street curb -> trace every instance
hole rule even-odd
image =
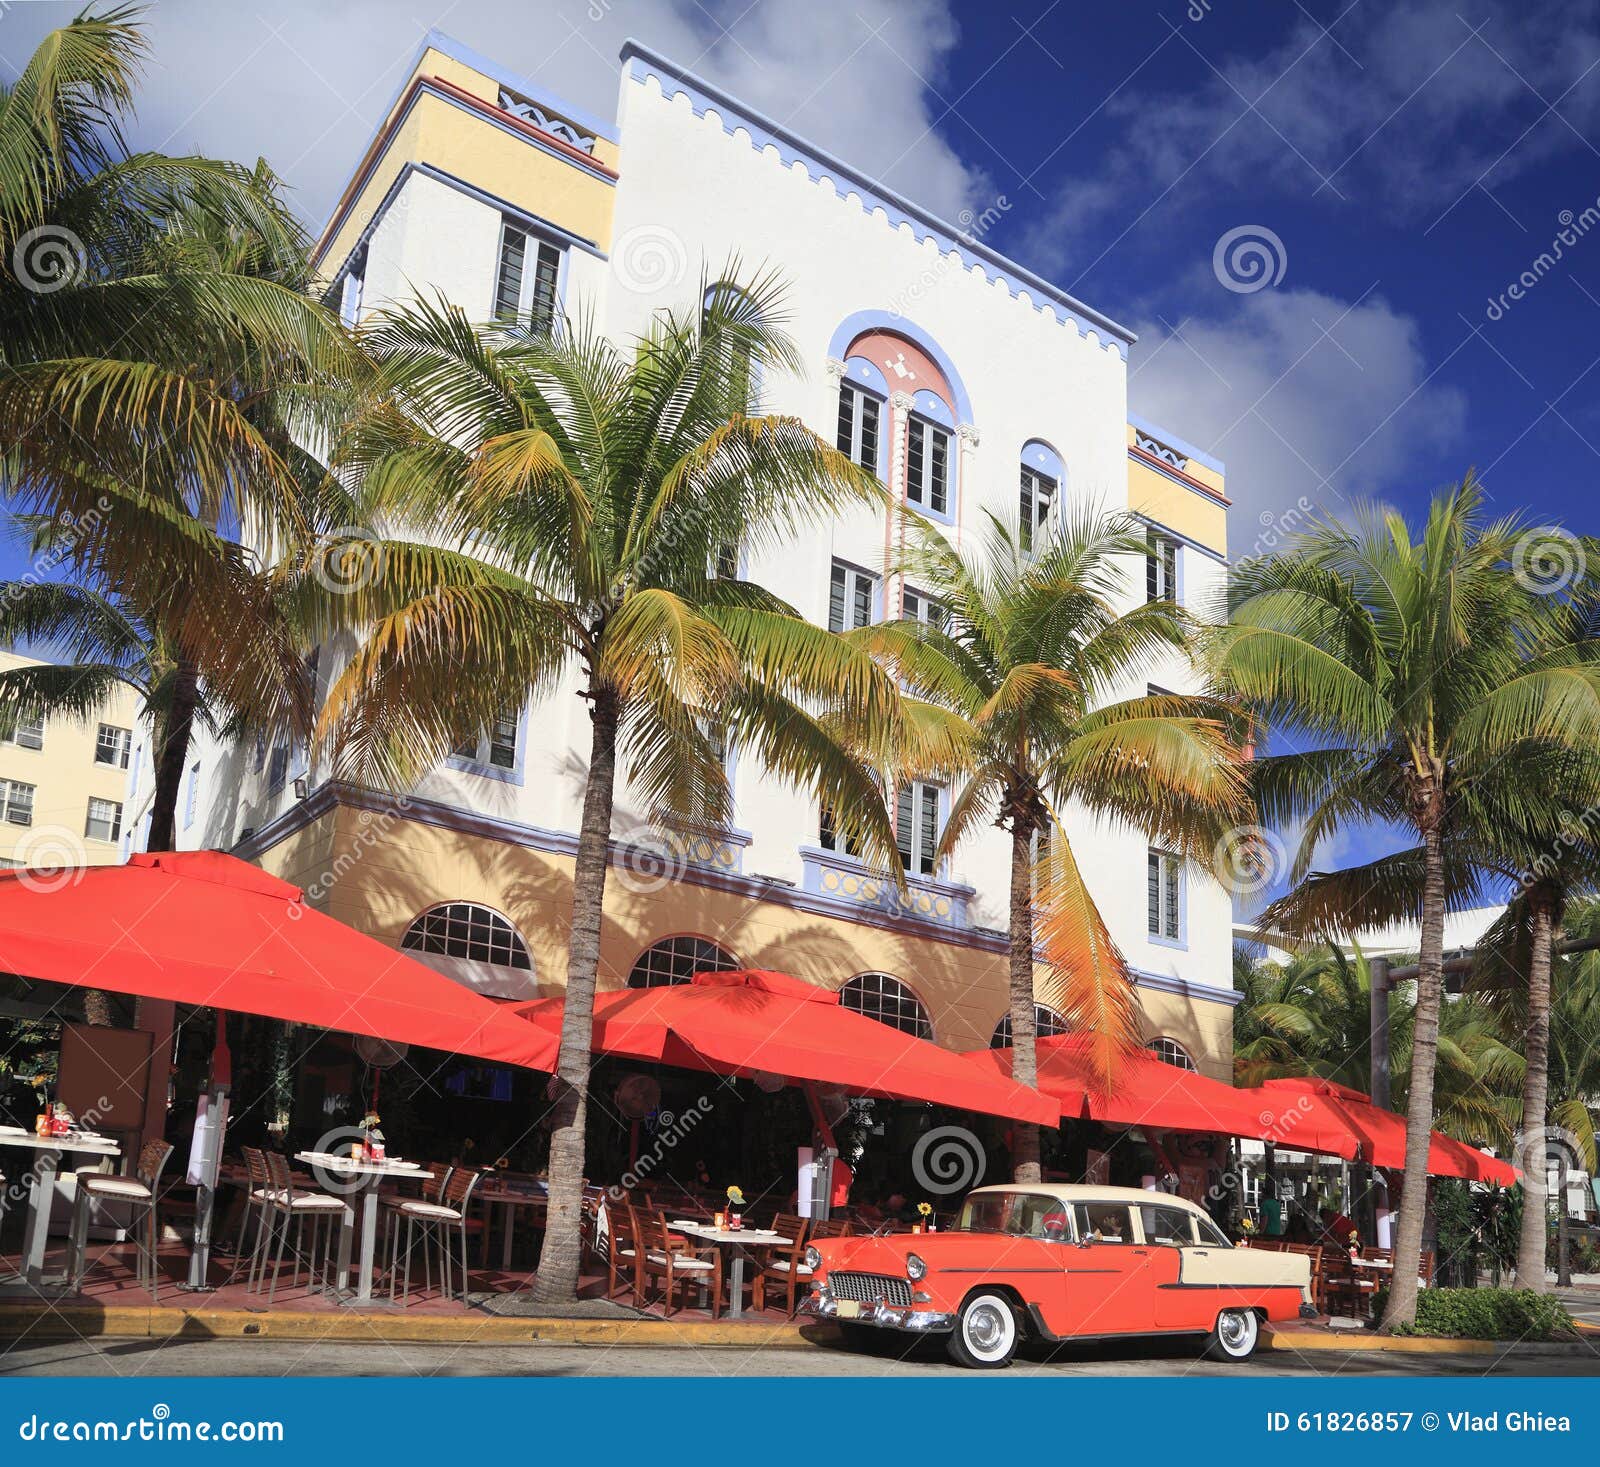
[[[1299,1328],[1281,1329],[1269,1325],[1262,1331],[1261,1350],[1292,1353],[1333,1352],[1348,1354],[1421,1354],[1475,1356],[1501,1356],[1511,1352],[1519,1356],[1592,1358],[1599,1352],[1596,1339],[1582,1338],[1575,1341],[1522,1342],[1473,1340],[1418,1336],[1388,1336],[1365,1330],[1338,1331]]]
[[[242,1309],[173,1309],[137,1306],[59,1307],[23,1305],[0,1306],[0,1339],[47,1339],[107,1337],[182,1340],[259,1338],[308,1341],[453,1344],[560,1344],[569,1345],[714,1348],[808,1347],[837,1339],[837,1327],[812,1321],[805,1325],[652,1319],[580,1320],[499,1317],[470,1312],[458,1317],[427,1316],[411,1317],[379,1311],[320,1312],[276,1310],[269,1313]]]

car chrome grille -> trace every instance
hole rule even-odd
[[[836,1298],[864,1303],[875,1303],[881,1299],[891,1305],[909,1307],[912,1301],[910,1282],[905,1279],[883,1274],[856,1272],[831,1272],[825,1279]]]

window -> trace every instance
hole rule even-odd
[[[836,830],[832,808],[824,804],[819,813],[819,844],[823,849],[857,857],[860,853],[857,842],[843,832]]]
[[[33,719],[16,719],[8,721],[5,726],[3,739],[20,747],[32,750],[41,750],[43,746],[45,726],[45,719],[41,716]]]
[[[1126,1205],[1090,1201],[1070,1204],[1077,1238],[1104,1244],[1132,1244],[1134,1240],[1129,1209]]]
[[[1046,521],[1053,506],[1059,485],[1055,478],[1025,464],[1020,469],[1020,497],[1019,542],[1023,551],[1031,553],[1040,539],[1039,533]]]
[[[1147,854],[1147,925],[1149,935],[1169,942],[1181,942],[1181,860],[1177,855],[1151,847]]]
[[[503,223],[495,290],[494,313],[498,320],[526,325],[535,335],[548,335],[553,329],[559,304],[559,285],[561,250],[507,221]]]
[[[95,763],[123,769],[128,769],[131,749],[131,730],[102,723],[98,725],[94,758]]]
[[[739,578],[740,557],[738,544],[723,541],[717,548],[713,558],[711,573],[714,579],[734,580]]]
[[[197,761],[189,770],[188,785],[185,805],[184,824],[185,830],[192,825],[195,817],[200,779],[200,765]]]
[[[1177,543],[1167,537],[1151,532],[1147,536],[1146,567],[1147,602],[1162,600],[1172,603],[1177,602]]]
[[[1070,1033],[1068,1023],[1061,1014],[1053,1009],[1036,1003],[1034,1009],[1036,1037],[1042,1039]],[[991,1039],[991,1049],[1011,1048],[1013,1040],[1012,1019],[1008,1012],[997,1025]]]
[[[736,971],[741,966],[736,958],[709,940],[693,936],[675,936],[656,943],[642,953],[629,973],[628,987],[645,988],[686,984],[698,973]]]
[[[1191,1213],[1175,1207],[1154,1205],[1141,1205],[1140,1211],[1145,1240],[1148,1244],[1159,1244],[1173,1246],[1190,1246],[1194,1240]]]
[[[1189,1072],[1197,1072],[1197,1066],[1191,1055],[1182,1045],[1171,1039],[1163,1036],[1149,1041],[1145,1047],[1164,1063]]]
[[[401,949],[495,964],[504,967],[531,971],[532,965],[524,940],[508,920],[493,909],[471,902],[452,902],[432,907],[414,920],[402,938]]]
[[[921,592],[907,588],[902,591],[902,610],[904,619],[918,621],[942,630],[948,626],[949,614],[945,605]]]
[[[975,1193],[964,1203],[956,1227],[958,1231],[1000,1233],[1056,1241],[1068,1240],[1068,1218],[1064,1203],[1051,1195],[1005,1192]]]
[[[840,391],[836,447],[854,462],[876,474],[879,468],[879,440],[881,416],[881,404],[879,399],[851,383],[843,382]]]
[[[338,305],[338,313],[342,324],[348,328],[353,328],[359,319],[364,293],[364,278],[367,266],[367,250],[364,246],[352,261],[341,283]]]
[[[1194,1221],[1197,1231],[1198,1241],[1204,1245],[1216,1247],[1231,1248],[1233,1244],[1211,1218],[1195,1216]]]
[[[840,1002],[842,1007],[919,1038],[932,1040],[933,1036],[931,1021],[921,1001],[898,979],[880,972],[869,972],[851,977],[840,989]]]
[[[36,786],[14,780],[0,780],[0,803],[3,807],[5,822],[21,826],[32,826],[34,799]]]
[[[878,578],[836,560],[831,572],[829,612],[829,631],[840,632],[865,627],[873,621]]]
[[[896,841],[903,867],[914,874],[932,876],[935,872],[940,819],[941,786],[914,780],[900,785],[896,806]]]
[[[947,513],[950,434],[931,420],[912,414],[908,428],[906,497],[908,502],[941,515]]]
[[[516,769],[519,728],[517,711],[499,712],[490,728],[478,736],[465,738],[454,751],[457,758],[492,768],[511,770]]]
[[[269,791],[278,790],[284,785],[287,775],[290,751],[287,743],[278,743],[271,751],[267,776],[267,784]]]
[[[87,803],[85,837],[108,842],[115,842],[120,837],[123,808],[121,803],[90,796]]]

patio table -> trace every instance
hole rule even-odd
[[[425,1178],[431,1175],[418,1163],[392,1159],[365,1161],[352,1156],[308,1151],[297,1153],[294,1158],[333,1181],[336,1188],[347,1188],[350,1196],[360,1198],[359,1209],[347,1200],[340,1236],[336,1290],[341,1302],[355,1308],[386,1307],[388,1301],[374,1300],[372,1288],[375,1256],[379,1184],[384,1178],[401,1177]],[[356,1288],[350,1291],[350,1271],[359,1215],[360,1246]]]
[[[27,1218],[17,1281],[0,1286],[0,1298],[28,1297],[46,1291],[63,1290],[66,1286],[65,1275],[45,1277],[44,1262],[56,1174],[61,1156],[67,1152],[106,1157],[120,1157],[120,1148],[108,1138],[84,1132],[58,1137],[42,1137],[18,1127],[0,1127],[0,1146],[32,1151],[34,1155],[29,1171],[29,1193]]]
[[[751,1248],[781,1247],[790,1246],[793,1240],[770,1230],[745,1229],[733,1230],[683,1219],[673,1219],[666,1226],[672,1231],[713,1244],[726,1251],[730,1262],[730,1298],[727,1317],[735,1319],[743,1317],[742,1294],[745,1264]]]
[[[474,1201],[482,1204],[484,1229],[480,1250],[480,1266],[488,1268],[494,1208],[502,1209],[501,1269],[505,1273],[511,1266],[514,1225],[518,1211],[531,1213],[536,1228],[543,1228],[548,1206],[548,1196],[544,1190],[527,1190],[502,1186],[484,1187],[480,1185],[474,1195]]]

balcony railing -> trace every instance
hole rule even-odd
[[[802,847],[803,889],[809,893],[900,918],[965,930],[970,924],[969,909],[974,887],[929,876],[906,874],[906,889],[902,891],[891,875],[869,866],[854,857],[816,847]]]

